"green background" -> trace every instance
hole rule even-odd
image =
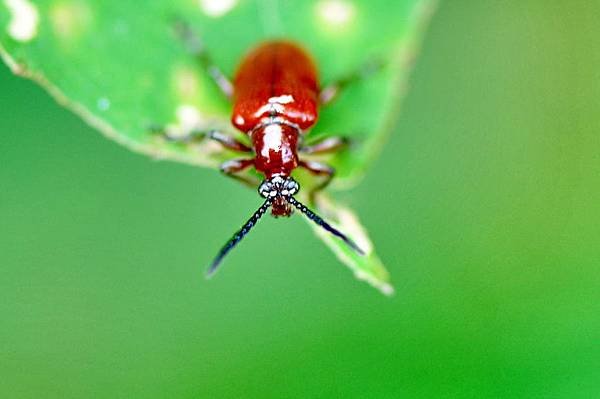
[[[593,398],[600,395],[600,41],[599,3],[531,0],[524,2],[443,2],[431,25],[414,73],[398,127],[383,153],[359,188],[338,196],[357,210],[391,272],[397,294],[390,299],[356,281],[298,217],[287,221],[266,218],[210,282],[202,278],[205,267],[222,244],[258,204],[256,194],[210,170],[147,159],[110,142],[54,102],[35,84],[11,76],[5,66],[0,67],[0,386],[1,398],[157,397],[347,397]]]

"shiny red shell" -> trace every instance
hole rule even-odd
[[[234,126],[243,132],[250,135],[256,155],[255,166],[258,171],[264,173],[267,178],[277,175],[289,175],[298,165],[297,148],[300,134],[314,125],[318,117],[319,95],[319,84],[315,64],[303,49],[292,43],[283,41],[274,41],[265,43],[254,49],[242,60],[233,82],[233,112],[231,120]]]

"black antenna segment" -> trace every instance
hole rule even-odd
[[[221,249],[209,268],[206,274],[207,278],[211,277],[216,271],[225,256],[246,236],[259,220],[266,212],[271,205],[273,200],[273,197],[268,197],[265,201],[255,212],[252,216],[243,226],[240,230],[235,233],[232,237]]]
[[[291,196],[287,196],[286,200],[290,203],[297,209],[301,212],[309,219],[321,227],[335,236],[343,240],[346,244],[360,255],[364,255],[364,252],[357,244],[344,234],[330,225],[319,216],[303,204]]]

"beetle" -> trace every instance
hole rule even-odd
[[[247,135],[253,145],[249,146],[219,131],[194,131],[183,137],[172,137],[164,133],[167,139],[176,141],[208,138],[219,142],[223,147],[247,155],[223,163],[220,169],[225,174],[251,184],[247,178],[242,177],[238,174],[252,166],[265,177],[257,189],[265,201],[220,250],[208,269],[207,276],[213,275],[226,255],[247,235],[269,208],[275,217],[289,217],[295,209],[322,228],[340,239],[360,255],[365,254],[356,243],[295,198],[301,187],[291,175],[295,169],[302,168],[317,176],[323,177],[323,182],[311,191],[311,199],[318,190],[324,189],[334,176],[334,168],[324,163],[304,159],[301,155],[331,153],[344,147],[348,141],[342,137],[328,137],[312,145],[304,145],[304,136],[317,121],[319,109],[333,100],[343,87],[378,70],[382,65],[376,62],[368,63],[356,72],[326,87],[321,88],[315,63],[305,50],[297,44],[290,41],[274,40],[262,43],[247,53],[242,60],[232,81],[213,63],[200,40],[185,23],[179,21],[175,26],[175,31],[191,53],[232,103],[231,123],[236,128]]]

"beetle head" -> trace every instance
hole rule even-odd
[[[258,190],[260,195],[265,198],[272,198],[272,215],[275,217],[283,216],[288,217],[292,214],[293,208],[287,199],[287,198],[296,194],[299,190],[300,186],[292,177],[285,177],[278,175],[262,182]]]

